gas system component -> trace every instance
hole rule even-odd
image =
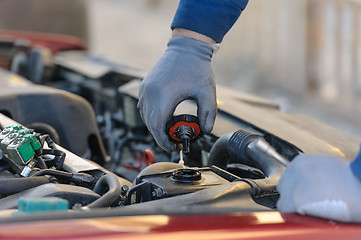
[[[75,207],[105,207],[119,204],[122,199],[120,194],[121,184],[129,185],[129,182],[123,181],[99,166],[94,165],[72,154],[66,156],[67,151],[56,145],[52,140],[48,134],[40,134],[18,124],[14,125],[12,120],[1,114],[0,118],[2,125],[7,126],[0,132],[1,140],[1,161],[2,169],[1,173],[0,202],[0,209],[9,209],[16,208],[21,201],[27,201],[28,198],[37,198],[36,202],[42,200],[40,198],[47,200],[47,197],[58,197],[66,201],[66,206]]]
[[[170,141],[178,145],[181,144],[181,150],[186,154],[190,154],[190,146],[191,142],[195,140],[201,133],[199,125],[199,121],[197,117],[193,115],[185,114],[181,114],[183,115],[178,115],[173,117],[167,122],[166,127],[166,133],[168,136]]]
[[[42,86],[19,76],[4,70],[0,70],[0,123],[2,127],[0,134],[0,210],[16,209],[20,200],[21,212],[27,211],[25,205],[48,209],[45,205],[61,204],[61,211],[68,206],[72,211],[65,211],[64,217],[74,217],[95,214],[99,216],[139,214],[152,213],[180,214],[184,209],[195,212],[224,212],[265,211],[275,210],[278,195],[276,187],[279,178],[289,161],[302,152],[333,154],[349,160],[353,159],[358,148],[357,141],[315,120],[302,116],[280,112],[277,105],[270,101],[240,93],[218,86],[219,110],[213,131],[208,134],[200,132],[198,120],[195,116],[176,114],[168,123],[165,131],[174,143],[183,145],[184,162],[180,162],[179,152],[167,153],[158,146],[142,121],[137,108],[139,83],[144,76],[139,70],[94,56],[82,51],[55,51],[48,73],[41,77]],[[183,113],[195,106],[188,101],[183,107]],[[9,215],[5,218],[0,217],[0,221],[8,221]],[[104,211],[91,211],[101,207]]]

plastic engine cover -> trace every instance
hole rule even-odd
[[[35,123],[44,123],[49,125],[55,129],[60,137],[60,145],[77,154],[83,157],[90,149],[96,161],[100,162],[104,161],[104,153],[93,109],[87,101],[77,95],[49,87],[32,84],[31,82],[4,70],[0,70],[0,112],[12,118],[16,121],[24,125]]]

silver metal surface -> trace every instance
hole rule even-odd
[[[260,138],[248,144],[247,149],[247,151],[252,151],[250,152],[256,151],[260,151],[266,155],[272,157],[285,166],[286,166],[289,164],[289,160],[285,158],[277,152],[276,152],[274,148],[267,143],[264,139]]]

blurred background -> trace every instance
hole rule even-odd
[[[251,0],[236,24],[226,36],[212,62],[217,83],[279,102],[283,111],[305,114],[320,119],[361,141],[361,0]],[[70,34],[79,37],[88,44],[92,52],[148,71],[166,49],[167,42],[171,34],[170,25],[178,4],[178,0],[40,0],[0,0],[0,29],[25,30]]]

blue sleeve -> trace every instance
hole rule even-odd
[[[357,156],[356,157],[350,164],[351,169],[354,175],[361,181],[361,147],[360,145],[360,150]]]
[[[224,36],[237,20],[241,13],[247,5],[248,0],[181,0],[171,26],[172,29],[177,28],[181,28],[197,32],[207,36],[213,39],[217,42],[221,42]]]

